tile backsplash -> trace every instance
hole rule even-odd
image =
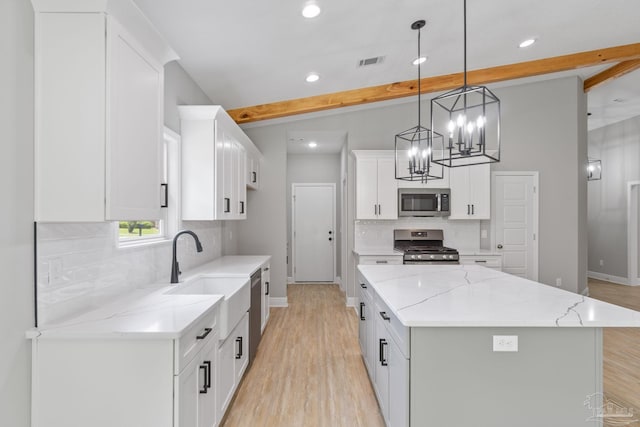
[[[461,252],[466,251],[477,251],[480,247],[480,221],[471,220],[459,221],[451,221],[440,218],[426,218],[408,217],[390,221],[368,221],[363,220],[355,221],[355,229],[354,250],[380,250],[387,251],[393,249],[393,229],[442,229],[444,236],[444,245],[456,249]]]
[[[52,324],[64,319],[99,307],[107,302],[136,288],[156,283],[168,283],[170,278],[172,250],[171,241],[159,243],[124,247],[117,246],[117,222],[101,223],[38,223],[37,228],[37,263],[38,325]],[[188,236],[180,237],[177,242],[180,267],[184,271],[220,257],[222,252],[222,222],[203,222],[185,222],[184,227],[192,230],[199,236],[204,252],[196,253],[194,240]]]

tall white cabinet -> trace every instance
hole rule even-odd
[[[392,151],[360,150],[354,150],[356,177],[356,219],[397,219],[397,202],[398,198],[397,191],[398,186],[395,177],[395,159]]]
[[[234,220],[247,219],[247,151],[251,152],[255,161],[259,163],[259,153],[251,141],[221,106],[180,106],[182,151],[182,215],[184,220]]]
[[[449,219],[470,219],[483,220],[490,219],[490,164],[479,165],[451,168],[449,173],[450,177],[451,199],[451,214]]]
[[[178,58],[135,5],[128,0],[93,2],[73,0],[32,0],[35,13],[35,220],[42,222],[81,222],[136,219],[155,219],[160,217],[161,149],[163,122],[164,63]]]

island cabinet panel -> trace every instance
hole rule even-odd
[[[432,328],[411,328],[410,406],[412,427],[455,425],[481,427],[534,427],[545,426],[584,427],[596,425],[591,417],[595,414],[602,396],[602,339],[601,328],[483,328],[448,327]],[[518,335],[518,352],[493,352],[493,335]]]

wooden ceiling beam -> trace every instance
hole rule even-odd
[[[345,91],[234,109],[227,112],[239,124],[271,119],[338,108],[413,96],[417,94],[417,80],[412,80]],[[467,75],[468,85],[479,85],[535,76],[618,62],[628,62],[640,60],[640,43],[636,43],[584,52],[469,71]],[[437,92],[453,89],[463,84],[463,73],[422,78],[421,83],[424,93]]]
[[[634,71],[640,68],[640,59],[635,59],[621,62],[589,78],[584,81],[584,91],[588,92],[596,87]]]

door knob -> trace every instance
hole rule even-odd
[[[503,247],[503,245],[502,244],[498,244],[497,247],[498,249],[502,249]]]

